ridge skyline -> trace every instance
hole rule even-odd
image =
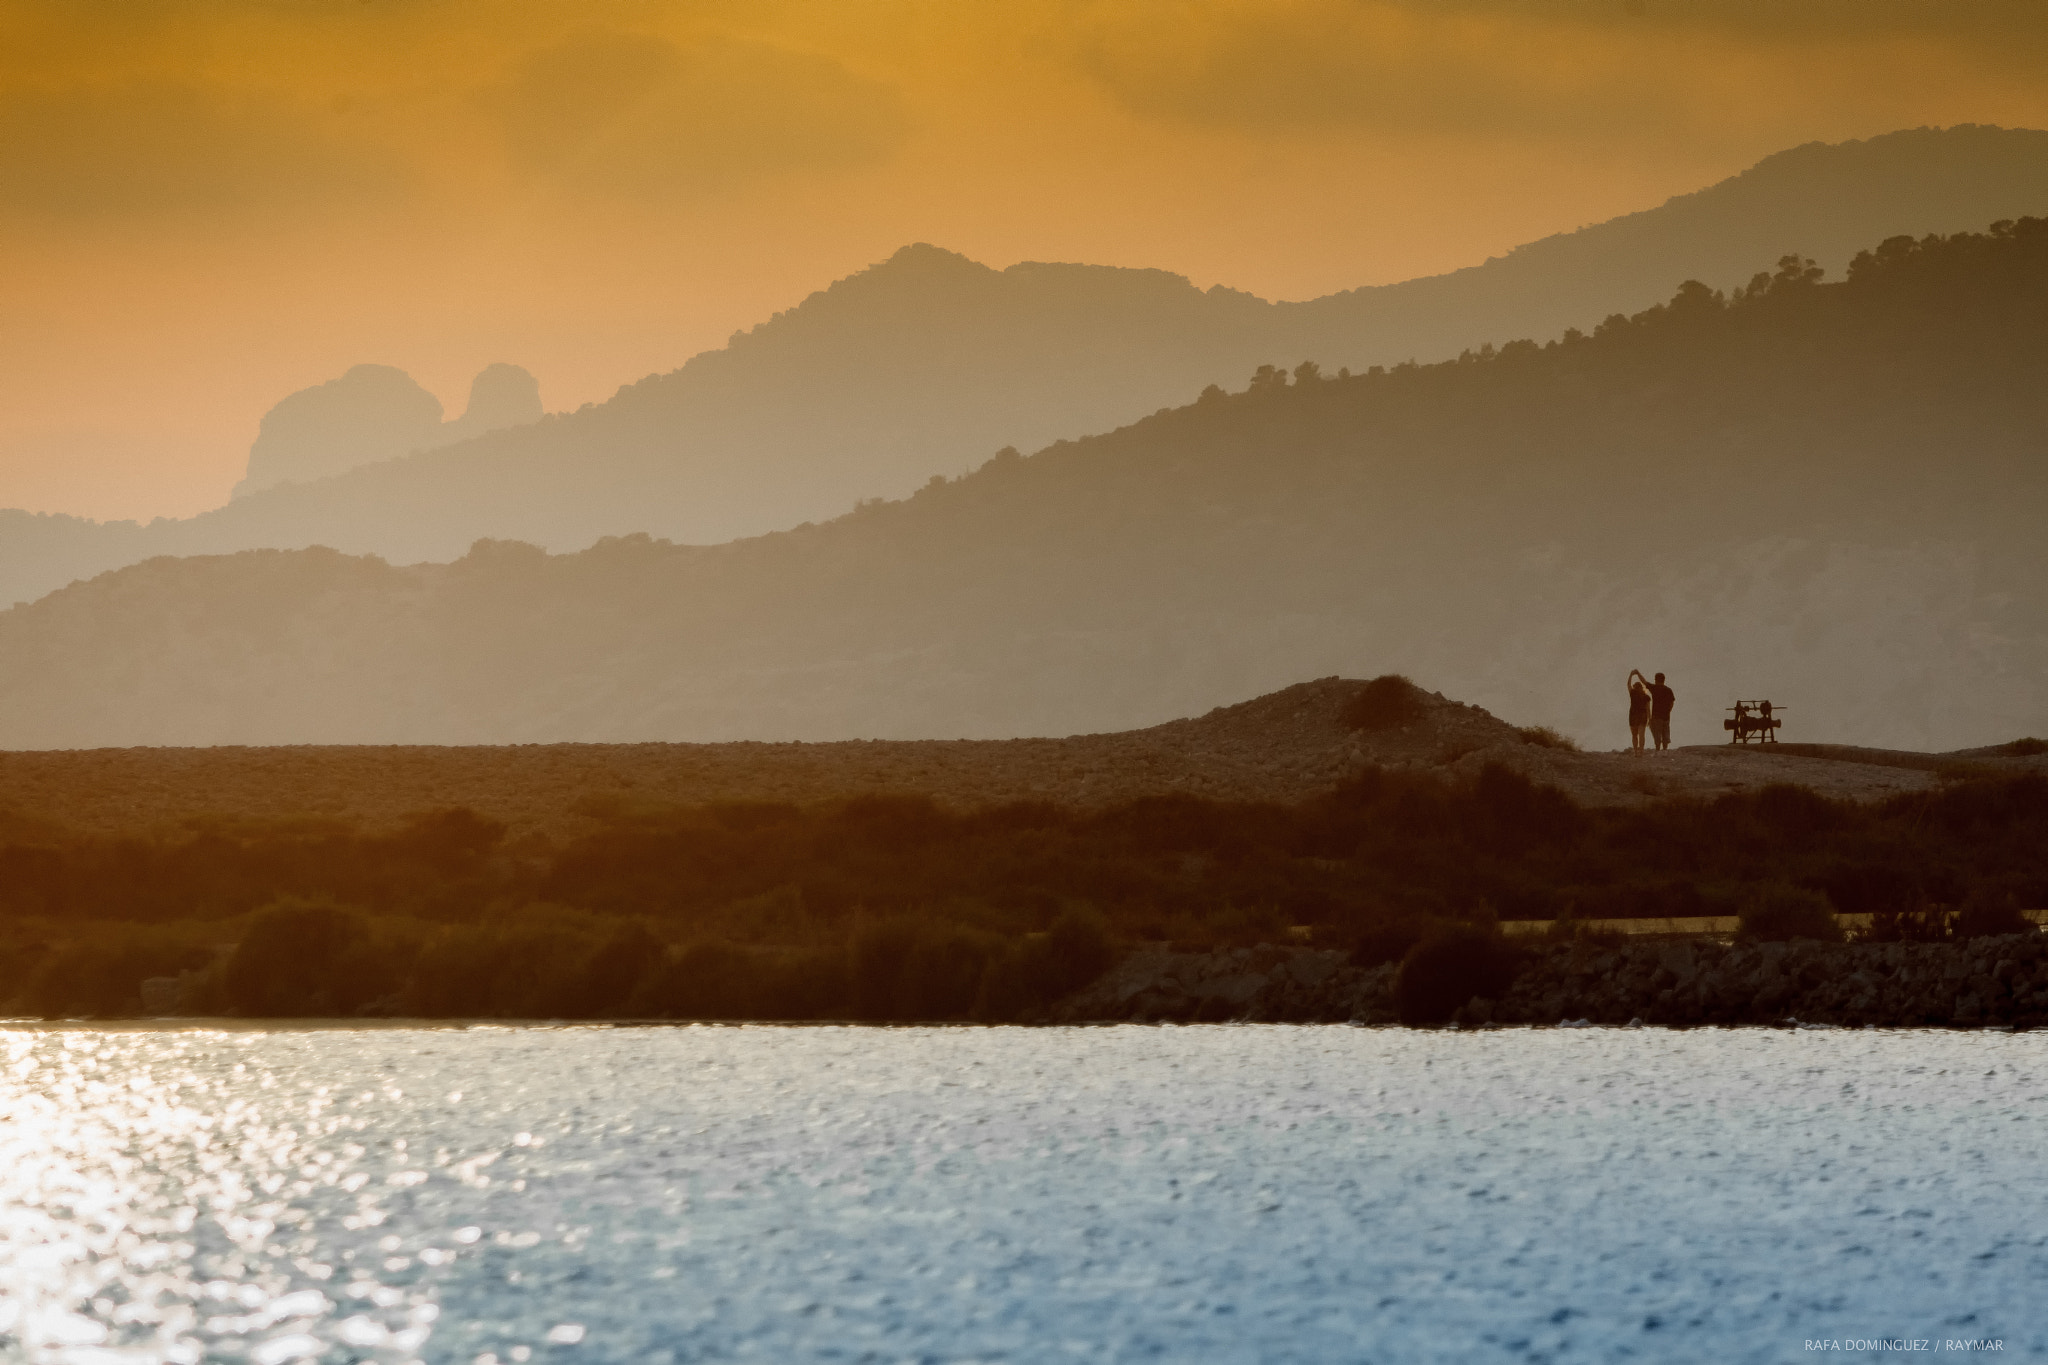
[[[1950,161],[1947,186],[1917,185],[1922,194],[1940,187],[1955,201],[1945,206],[1949,221],[1906,228],[1907,235],[1981,228],[1987,221],[2048,211],[2048,130],[1959,123],[1951,127],[1918,127],[1837,143],[1814,140],[1774,152],[1734,175],[1641,209],[1531,239],[1502,253],[1453,270],[1385,283],[1361,285],[1303,299],[1268,298],[1224,282],[1198,288],[1187,275],[1160,267],[1108,265],[1053,259],[1024,259],[997,268],[927,239],[906,243],[888,256],[810,292],[795,303],[729,335],[725,345],[696,352],[676,368],[621,382],[609,397],[543,414],[563,418],[605,408],[647,385],[673,381],[694,367],[703,368],[843,293],[946,267],[1006,279],[1081,277],[1138,284],[1245,309],[1245,316],[1307,319],[1313,332],[1331,333],[1344,321],[1325,316],[1358,304],[1391,306],[1412,339],[1411,355],[1397,356],[1398,342],[1360,363],[1440,360],[1465,347],[1529,337],[1542,341],[1570,326],[1589,327],[1599,320],[1589,309],[1628,312],[1658,301],[1672,285],[1670,269],[1643,270],[1566,319],[1557,300],[1521,300],[1490,334],[1478,334],[1463,316],[1472,301],[1454,298],[1450,322],[1431,319],[1434,306],[1408,306],[1415,294],[1465,294],[1519,272],[1584,273],[1572,256],[1679,221],[1681,233],[1706,237],[1699,219],[1732,200],[1750,199],[1739,210],[1754,211],[1758,196],[1805,178],[1841,178],[1847,160],[1912,143],[1938,143]],[[1804,236],[1833,240],[1780,243],[1782,251],[1754,243],[1688,244],[1722,259],[1691,273],[1712,287],[1732,287],[1785,251],[1798,251],[1835,273],[1874,233],[1823,221],[1808,205]],[[143,528],[194,523],[222,510],[237,499],[226,497],[197,514],[105,519],[70,510],[0,506],[0,516],[23,514],[96,526]],[[2021,170],[2010,175],[2009,212],[1983,206],[1983,187],[1967,184],[1971,160],[1982,162],[1995,141]],[[1072,426],[1002,441],[1024,448],[1104,430],[1153,410],[1145,406],[1081,428]],[[1338,355],[1272,356],[1286,368],[1309,358],[1334,370],[1347,362]],[[1197,389],[1160,394],[1165,405],[1189,400]],[[885,488],[854,496],[897,496],[915,486],[915,480],[893,491]],[[954,473],[969,466],[980,452],[960,452]],[[1230,383],[1242,376],[1219,371],[1202,382]],[[738,533],[751,535],[796,523],[785,520]],[[1325,334],[1328,347],[1343,347],[1343,339]],[[1862,185],[1853,190],[1868,197],[1876,187]],[[424,449],[390,459],[405,460],[428,452]],[[356,365],[392,363],[358,357]],[[1514,284],[1527,293],[1531,284],[1523,278]]]

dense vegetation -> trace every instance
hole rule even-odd
[[[1870,807],[1832,801],[1800,788],[1591,811],[1498,765],[1464,785],[1426,774],[1368,770],[1326,797],[1293,807],[1157,797],[1094,812],[1025,804],[954,813],[921,799],[869,797],[817,806],[715,805],[616,818],[567,844],[507,843],[499,826],[453,809],[383,835],[315,822],[200,827],[163,841],[94,839],[20,821],[0,829],[0,996],[29,1014],[136,1013],[145,979],[185,975],[183,1009],[262,1016],[375,1012],[432,1016],[945,1019],[1025,1019],[1102,971],[1122,945],[1160,939],[1191,946],[1303,941],[1353,948],[1364,962],[1395,959],[1445,927],[1498,921],[1745,912],[1759,936],[1808,932],[1832,910],[1876,914],[1878,934],[1923,938],[1996,929],[1996,907],[2048,905],[2048,778],[1974,778]]]

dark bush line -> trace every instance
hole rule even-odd
[[[236,928],[238,942],[207,944],[202,933],[221,924],[168,926],[103,923],[45,958],[23,985],[13,1007],[43,1017],[113,1017],[152,1013],[277,1018],[381,1015],[432,1018],[946,1021],[1008,1022],[1035,1018],[1050,1002],[1088,984],[1114,961],[1115,952],[1105,923],[1082,910],[1061,914],[1046,932],[1008,940],[924,915],[858,922],[840,943],[814,946],[742,945],[720,940],[666,943],[644,922],[539,905],[474,926],[374,918],[332,904],[293,900],[269,907]]]
[[[422,817],[396,833],[372,835],[325,823],[203,827],[161,842],[25,834],[0,847],[0,1000],[35,1013],[135,1013],[143,979],[182,978],[193,1002],[245,1014],[391,1012],[445,1016],[1024,1019],[1122,943],[1165,940],[1191,948],[1302,940],[1356,946],[1361,963],[1402,961],[1427,940],[1504,919],[1743,914],[1746,937],[1826,936],[1838,910],[1873,914],[1872,936],[1917,941],[2011,931],[2021,906],[2048,904],[2048,778],[1986,778],[1862,807],[1793,787],[1622,810],[1589,810],[1498,765],[1461,784],[1426,773],[1366,771],[1328,796],[1292,807],[1161,796],[1093,812],[1029,803],[954,813],[919,798],[867,797],[814,807],[722,804],[618,818],[563,846],[506,842],[503,828],[461,809]]]

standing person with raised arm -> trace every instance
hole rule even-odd
[[[1643,752],[1645,729],[1650,715],[1651,697],[1649,685],[1640,670],[1631,670],[1627,682],[1629,705],[1628,721],[1631,737],[1630,752],[1637,754]]]
[[[1665,684],[1665,675],[1659,671],[1649,689],[1651,700],[1650,729],[1657,751],[1668,750],[1670,743],[1670,718],[1676,694]]]

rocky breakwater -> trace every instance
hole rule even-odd
[[[1152,945],[1131,953],[1091,985],[1054,1006],[1048,1022],[1398,1022],[1393,993],[1396,964],[1360,969],[1341,951],[1264,945],[1256,947],[1202,951],[1179,951]]]
[[[1585,941],[1518,949],[1511,984],[1498,1000],[1473,995],[1450,1016],[1460,1025],[1634,1022],[1670,1026],[1806,1023],[1903,1027],[2048,1026],[2048,937],[2029,934],[1940,943],[1840,944],[1793,942],[1730,945],[1704,940],[1668,940],[1620,944]],[[1339,950],[1270,946],[1192,952],[1151,945],[1131,953],[1091,985],[1053,1007],[1048,1022],[1310,1022],[1395,1023],[1403,1020],[1399,965],[1360,967]]]
[[[1458,1015],[1463,1022],[1555,1023],[1565,1019],[1674,1025],[1778,1023],[1787,1020],[1878,1026],[2048,1025],[2048,938],[2027,934],[1949,942],[1831,944],[1801,941],[1727,945],[1697,940],[1618,945],[1585,942],[1529,950],[1506,997],[1497,1002],[1473,999]]]

